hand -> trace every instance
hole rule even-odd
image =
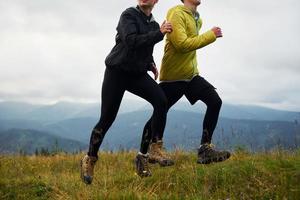
[[[221,28],[217,27],[213,27],[211,30],[213,31],[217,38],[222,37],[223,37],[222,31]]]
[[[155,64],[153,63],[152,62],[150,69],[151,71],[154,75],[154,79],[156,80],[157,79],[159,74]]]
[[[165,35],[167,33],[171,33],[172,31],[172,26],[170,22],[168,22],[165,20],[162,24],[160,28],[160,31]]]

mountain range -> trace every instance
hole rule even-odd
[[[58,150],[68,152],[72,152],[79,151],[83,149],[87,148],[87,145],[78,141],[67,139],[44,132],[39,131],[35,130],[25,129],[27,130],[21,129],[11,129],[9,130],[0,132],[0,139],[1,143],[0,150],[1,153],[6,153],[8,154],[21,152],[27,154],[32,154],[42,150],[46,151],[51,152]]]
[[[63,150],[70,152],[86,149],[89,141],[90,133],[93,127],[97,122],[99,118],[100,103],[87,104],[66,102],[60,102],[50,105],[37,105],[19,102],[0,102],[0,152],[5,153],[14,153],[22,149],[28,153],[32,153],[34,149],[43,147],[51,149],[56,141],[62,147],[68,147]],[[214,134],[213,141],[219,148],[228,148],[232,149],[241,146],[254,151],[271,149],[275,147],[281,146],[285,148],[297,148],[300,144],[300,128],[298,122],[300,119],[300,113],[287,111],[277,110],[255,106],[223,104],[218,124]],[[103,142],[101,149],[108,150],[133,149],[138,149],[144,124],[151,115],[151,105],[146,102],[136,100],[124,99],[121,105],[119,113],[114,123],[108,132]],[[164,140],[167,149],[182,148],[188,150],[192,150],[198,147],[201,138],[202,122],[205,109],[205,105],[201,103],[191,106],[188,102],[180,101],[169,111]],[[32,141],[30,138],[36,138]],[[19,137],[24,139],[18,140]]]

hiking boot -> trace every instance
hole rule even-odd
[[[81,163],[81,178],[83,182],[87,184],[91,184],[93,179],[94,169],[95,164],[98,159],[96,157],[85,155],[82,159],[80,165]]]
[[[135,161],[136,169],[137,174],[141,177],[148,177],[152,175],[151,171],[150,171],[148,163],[149,159],[149,155],[148,154],[146,155],[138,154],[136,157]]]
[[[227,160],[230,156],[230,152],[226,151],[218,151],[214,149],[214,145],[205,143],[207,144],[200,145],[202,146],[198,149],[198,158],[197,163],[202,164],[208,164],[212,162],[219,162]]]
[[[163,149],[163,141],[159,140],[155,143],[151,143],[149,149],[149,163],[159,163],[161,167],[162,166],[169,166],[174,165],[174,161],[169,157]]]

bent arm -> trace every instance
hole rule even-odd
[[[129,13],[125,11],[121,16],[117,29],[118,32],[122,41],[130,48],[140,48],[140,47],[153,45],[157,43],[162,40],[164,36],[161,32],[159,28],[157,30],[153,31],[149,31],[148,33],[142,34],[138,34],[137,23],[134,17]]]
[[[171,23],[173,27],[173,31],[167,35],[168,38],[174,46],[176,50],[186,53],[187,52],[193,51],[208,45],[212,43],[216,40],[216,37],[213,31],[208,31],[203,34],[190,37],[187,34],[185,26],[186,26],[184,18],[180,14],[176,13],[174,13],[170,18],[169,20]]]

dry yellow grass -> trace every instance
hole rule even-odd
[[[227,162],[207,165],[196,165],[196,154],[187,152],[177,151],[172,153],[172,157],[176,160],[175,166],[162,168],[157,165],[151,165],[153,176],[149,178],[141,178],[135,175],[134,160],[136,152],[128,152],[110,153],[100,152],[95,171],[95,177],[92,185],[86,185],[80,181],[79,161],[84,154],[70,155],[60,154],[53,156],[0,156],[0,199],[114,199],[236,199],[300,199],[300,151],[291,152],[277,151],[266,153],[249,154],[244,152],[236,152]]]

